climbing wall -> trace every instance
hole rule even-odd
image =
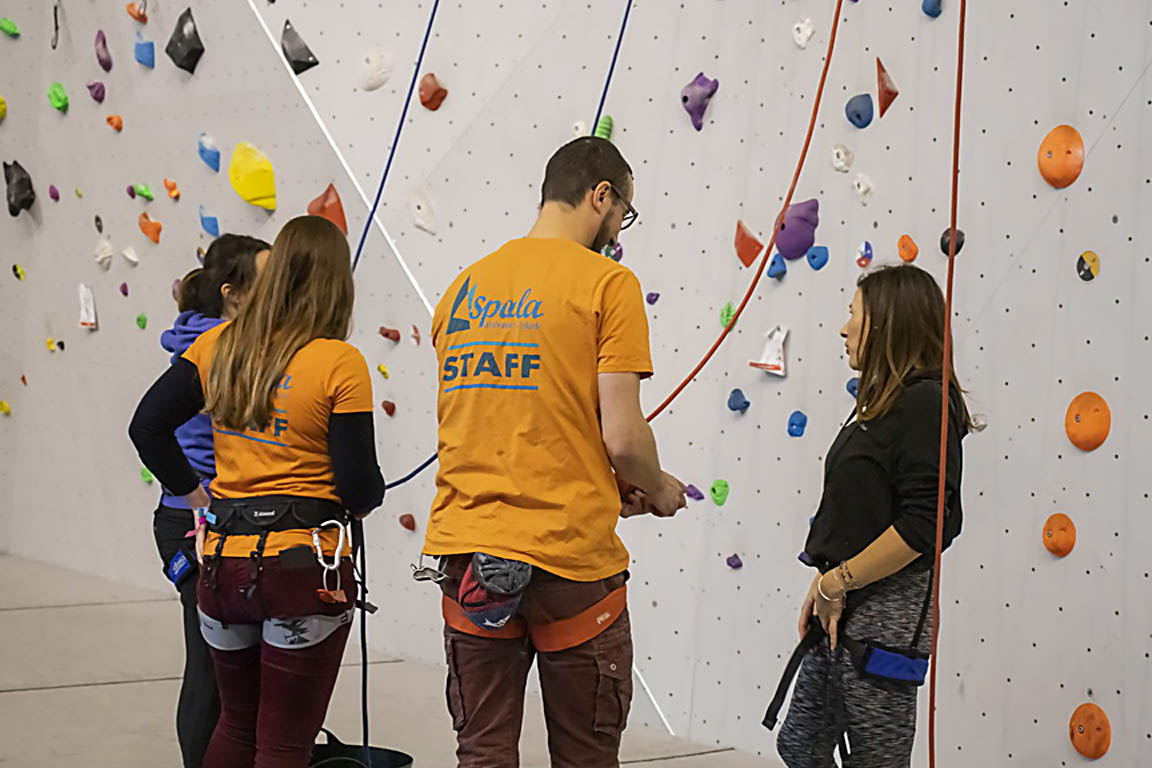
[[[1152,763],[1152,617],[1149,569],[1138,547],[1150,534],[1148,459],[1149,322],[1139,303],[1152,281],[1148,210],[1152,202],[1152,13],[1142,0],[1040,4],[1009,0],[969,7],[959,224],[968,237],[957,263],[955,321],[958,371],[988,429],[966,440],[965,530],[945,559],[938,740],[941,765],[1076,764],[1068,721],[1083,702],[1106,711],[1113,734],[1103,765]],[[50,51],[51,19],[39,2],[15,3],[24,36],[0,41],[0,89],[10,113],[0,125],[0,157],[24,161],[41,195],[32,210],[2,224],[3,260],[23,263],[28,279],[0,281],[9,343],[0,346],[0,395],[13,409],[0,423],[0,547],[122,578],[155,579],[146,520],[154,498],[122,433],[138,395],[164,363],[154,335],[172,311],[167,286],[195,263],[199,203],[220,216],[223,228],[269,236],[333,180],[342,194],[355,244],[386,162],[432,5],[258,0],[194,8],[208,50],[192,78],[174,68],[158,49],[156,71],[141,71],[130,55],[136,24],[121,12],[67,6],[59,50]],[[665,465],[706,494],[672,521],[637,519],[620,524],[633,555],[632,607],[639,669],[659,710],[637,689],[636,718],[703,742],[773,756],[773,736],[758,724],[795,637],[795,613],[812,574],[795,561],[819,499],[823,455],[852,406],[840,336],[866,240],[877,264],[899,262],[902,235],[918,244],[917,264],[944,278],[939,236],[947,226],[957,2],[932,19],[915,2],[845,2],[823,103],[795,200],[819,200],[817,243],[829,249],[826,267],[790,260],[785,276],[763,279],[727,341],[693,384],[654,423]],[[380,460],[391,480],[414,468],[434,449],[433,362],[408,336],[459,269],[528,230],[547,156],[594,117],[626,4],[621,1],[513,3],[441,3],[419,76],[433,71],[449,95],[435,112],[411,101],[379,211],[397,251],[373,228],[357,273],[356,342],[372,364],[389,366],[375,393],[398,403],[396,417],[378,416]],[[624,259],[648,292],[656,377],[645,385],[645,406],[656,407],[719,335],[724,304],[738,304],[754,273],[733,251],[737,219],[766,241],[800,152],[832,20],[832,1],[633,3],[606,105],[618,144],[635,169],[640,222],[623,236]],[[410,657],[439,660],[433,592],[407,580],[431,499],[430,471],[393,493],[369,526],[374,585],[387,588],[392,610],[373,624],[376,644]],[[226,153],[241,139],[262,147],[276,165],[279,203],[273,217],[244,203],[195,156],[199,132],[211,132]],[[1084,172],[1063,190],[1048,185],[1037,170],[1037,153],[1050,129],[1076,126],[1084,146]],[[1097,391],[1111,406],[1111,430],[1102,446],[1088,453],[1070,443],[1063,424],[1070,401],[1083,391]],[[131,242],[142,256],[136,269],[116,257],[108,274],[91,262],[96,212],[116,248]],[[277,49],[288,20],[320,62],[293,81]],[[680,91],[700,73],[720,81],[697,132],[680,102]],[[789,326],[786,379],[755,371],[768,329]],[[1045,521],[1059,511],[1076,524],[1076,546],[1062,559],[1045,548]],[[75,283],[95,289],[102,328],[92,335],[76,328]],[[182,6],[153,2],[145,33],[161,48]],[[117,64],[107,76],[97,68],[90,41],[98,25],[107,30]],[[142,206],[166,225],[159,248],[135,229]],[[882,118],[876,71],[879,56],[899,93]],[[54,79],[66,83],[74,104],[65,117],[43,95]],[[159,193],[147,206],[124,197],[123,186],[144,179]],[[99,75],[109,84],[108,101],[95,106],[81,87]],[[861,124],[858,94],[870,94],[875,115],[864,129],[849,122],[846,105]],[[181,184],[180,203],[161,197],[166,174]],[[386,61],[391,75],[374,91],[364,86]],[[726,406],[735,387],[750,403],[743,414]],[[731,490],[721,506],[707,495],[721,478]],[[833,167],[836,145],[852,151],[850,168]],[[380,324],[404,331],[400,345],[379,337]],[[102,120],[117,110],[125,131],[115,136]],[[797,410],[808,418],[801,437],[787,429]],[[394,522],[406,511],[417,518],[415,536]],[[111,513],[140,521],[135,527],[107,525]],[[63,353],[43,348],[48,335],[68,341]],[[142,310],[152,319],[142,334],[132,320]],[[49,182],[61,188],[59,205],[46,198]],[[927,764],[921,738],[914,764]]]

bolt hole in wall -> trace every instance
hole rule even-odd
[[[721,307],[737,305],[760,258],[769,259],[768,274],[714,360],[655,425],[666,464],[703,491],[679,519],[622,524],[634,560],[637,658],[675,730],[698,741],[772,755],[772,736],[752,724],[792,639],[790,625],[808,574],[794,561],[818,497],[824,451],[853,401],[837,334],[857,275],[880,264],[913,262],[943,279],[956,3],[846,4],[827,94],[795,200],[819,202],[810,237],[763,254],[799,145],[831,18],[831,4],[809,0],[767,5],[699,0],[672,5],[636,1],[605,110],[614,119],[610,134],[637,170],[639,224],[622,237],[619,259],[640,277],[648,305],[657,376],[645,386],[646,405],[657,404],[719,334]],[[966,442],[965,531],[945,559],[940,748],[975,763],[1071,762],[1098,752],[1126,764],[1152,763],[1147,702],[1122,692],[1124,679],[1148,677],[1149,606],[1136,543],[1150,534],[1148,474],[1138,471],[1152,435],[1137,397],[1152,384],[1152,365],[1132,351],[1151,337],[1139,299],[1149,290],[1149,151],[1152,105],[1145,40],[1152,12],[1142,0],[1044,5],[1010,1],[970,9],[959,218],[956,309],[957,370],[987,428]],[[289,23],[286,52],[328,135],[321,129],[246,4],[191,4],[203,52],[190,73],[162,49],[185,7],[150,4],[147,25],[114,8],[66,7],[61,47],[52,53],[44,4],[24,0],[4,7],[22,35],[0,37],[6,189],[16,212],[3,225],[7,264],[0,311],[12,331],[0,351],[0,452],[4,508],[128,503],[146,511],[154,500],[121,433],[136,396],[164,362],[154,338],[172,313],[171,288],[210,240],[209,225],[271,237],[289,217],[313,209],[360,232],[366,211],[352,181],[372,191],[391,146],[379,129],[397,119],[429,7],[280,1],[256,6],[279,44]],[[434,302],[460,268],[528,229],[546,156],[591,120],[620,21],[600,3],[474,3],[444,7],[379,212],[416,284],[378,230],[371,231],[358,272],[354,339],[374,369],[381,459],[390,478],[417,467],[434,446],[434,362],[409,329],[429,329],[421,292]],[[154,577],[146,531],[112,548],[92,546],[108,533],[82,522],[49,543],[46,531],[4,511],[0,548],[48,555],[98,575],[147,583]],[[432,491],[427,474],[397,491],[369,529],[372,558],[405,563],[416,553]],[[392,652],[436,662],[434,620],[405,619],[381,641]],[[66,460],[38,435],[65,430],[94,457],[77,484],[54,483],[49,469]],[[246,144],[275,190],[236,194],[228,180],[231,158]],[[426,590],[396,580],[397,616],[428,616]],[[79,326],[78,284],[90,288],[96,328]],[[91,43],[99,29],[115,65],[106,71]],[[779,327],[785,376],[748,363],[773,364]],[[138,62],[136,33],[153,45],[153,67]],[[82,140],[88,151],[75,160],[50,150]],[[204,160],[203,133],[218,152],[219,173]],[[761,249],[741,253],[740,227]],[[684,611],[668,612],[673,595],[689,595]]]

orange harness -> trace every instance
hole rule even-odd
[[[442,612],[446,624],[452,628],[470,635],[498,639],[516,639],[530,636],[534,647],[541,652],[553,652],[565,650],[582,644],[594,638],[610,627],[622,614],[627,606],[627,588],[625,584],[577,615],[561,620],[529,626],[521,616],[513,617],[504,627],[494,630],[481,629],[469,620],[457,602],[444,595],[442,599]]]

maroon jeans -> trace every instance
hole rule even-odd
[[[617,768],[620,740],[627,721],[632,695],[632,642],[627,609],[605,632],[581,645],[558,652],[536,652],[529,639],[499,639],[475,636],[445,626],[445,646],[448,670],[447,700],[458,742],[458,768],[517,768],[527,675],[535,658],[538,662],[552,768]],[[519,613],[530,625],[563,619],[579,614],[625,583],[624,573],[596,582],[574,582],[537,569],[519,607]],[[454,600],[458,595],[460,580],[471,558],[467,555],[450,556],[443,569],[450,577],[441,584],[445,594]]]
[[[203,760],[203,768],[308,768],[311,750],[326,714],[350,628],[346,623],[317,645],[298,649],[278,648],[263,642],[241,650],[223,651],[212,648],[222,712]],[[246,594],[252,582],[252,565],[249,559],[221,558],[215,574],[215,586],[211,586],[208,567],[203,569],[198,588],[199,608],[204,614],[229,625],[260,625],[268,618],[286,619],[320,614],[334,616],[349,610],[351,603],[338,605],[322,602],[316,594],[321,585],[321,570],[310,550],[309,557],[267,557],[251,599]],[[357,595],[351,562],[345,558],[341,568],[341,585],[351,602]]]

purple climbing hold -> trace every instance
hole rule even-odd
[[[106,93],[105,85],[100,81],[93,81],[87,84],[87,88],[90,95],[96,103],[101,103],[104,101]]]
[[[646,300],[649,305],[653,305],[659,300],[660,294],[656,292],[651,292],[646,295]]]
[[[719,81],[707,78],[701,71],[696,78],[682,89],[681,94],[682,104],[690,116],[694,127],[698,131],[702,130],[704,114],[711,99],[718,89]]]
[[[49,185],[49,195],[52,200],[59,203],[60,198],[60,194],[58,190],[55,185]]]
[[[135,199],[136,195],[136,191],[134,185],[128,185],[126,189],[127,193],[130,198]]]
[[[805,256],[814,243],[816,229],[819,222],[819,203],[816,198],[790,205],[785,213],[776,238],[776,244],[780,254],[787,260],[795,260]]]
[[[686,496],[696,501],[702,501],[705,497],[703,493],[693,484],[687,484],[685,491]]]
[[[99,30],[96,35],[95,42],[95,49],[97,61],[103,70],[107,72],[112,69],[112,59],[108,49],[105,34],[103,30]]]
[[[743,563],[741,558],[736,554],[731,554],[726,560],[727,565],[734,570],[739,569],[743,567]]]
[[[119,287],[120,292],[123,296],[127,297],[129,295],[129,291],[127,283],[121,283]]]

